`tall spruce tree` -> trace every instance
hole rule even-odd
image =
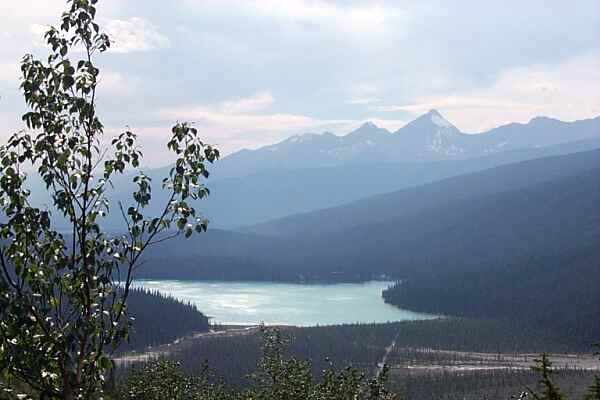
[[[554,382],[552,378],[553,373],[552,364],[547,354],[543,353],[540,358],[534,360],[536,364],[532,369],[540,374],[540,379],[538,384],[541,388],[539,393],[530,389],[530,392],[536,400],[564,400],[564,396],[561,392],[559,388]]]

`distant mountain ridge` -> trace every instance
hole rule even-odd
[[[502,260],[535,253],[547,256],[595,243],[599,236],[598,223],[600,216],[600,150],[546,158],[512,164],[373,197],[343,206],[285,218],[250,228],[243,232],[213,230],[189,240],[198,242],[191,245],[188,241],[175,241],[149,250],[148,259],[155,267],[144,267],[142,278],[187,279],[268,279],[299,280],[303,274],[306,278],[329,280],[369,280],[382,273],[401,280],[414,274],[448,269],[452,266],[483,268],[488,263],[496,264]],[[207,262],[207,258],[226,261]],[[173,267],[164,268],[165,262]]]
[[[486,133],[473,135],[463,133],[437,112],[430,111],[394,133],[368,122],[345,136],[337,136],[331,133],[296,135],[276,144],[256,150],[245,150],[226,157],[209,167],[211,175],[207,182],[212,195],[196,204],[198,208],[211,222],[211,228],[236,229],[254,225],[296,214],[339,206],[372,196],[525,160],[575,153],[600,148],[600,118],[571,122],[563,122],[548,118],[535,118],[527,124],[509,124]],[[152,204],[146,209],[148,215],[160,213],[162,204],[168,199],[167,193],[159,188],[158,182],[168,175],[169,167],[143,171],[156,183]],[[113,210],[117,209],[117,201],[131,205],[132,174],[114,178],[111,196]],[[30,182],[33,203],[43,206],[52,204],[39,177],[32,174]],[[115,213],[102,221],[104,228],[114,231],[122,230],[125,226],[119,213]],[[59,220],[56,228],[62,229]]]
[[[346,164],[367,163],[375,160],[379,162],[414,162],[470,159],[507,151],[545,147],[570,142],[600,138],[600,117],[571,122],[566,122],[546,117],[535,117],[526,124],[512,123],[477,134],[468,134],[463,132],[445,118],[436,110],[431,110],[394,132],[378,127],[373,122],[366,122],[357,129],[344,136],[337,136],[328,132],[321,134],[311,133],[293,136],[278,143],[253,150],[242,150],[226,157],[220,161],[215,171],[218,178],[242,176],[271,169],[287,169],[328,167]]]
[[[430,208],[439,207],[446,203],[463,200],[468,198],[487,195],[525,188],[541,183],[579,174],[594,169],[600,169],[600,149],[590,151],[527,160],[439,180],[431,183],[405,188],[401,190],[373,196],[343,205],[289,216],[244,228],[245,232],[263,235],[282,237],[315,236],[335,232],[349,231],[359,225],[367,225],[417,213]]]

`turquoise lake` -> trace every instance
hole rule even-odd
[[[285,325],[306,326],[357,323],[387,322],[409,320],[431,319],[436,317],[401,309],[384,303],[381,294],[382,290],[389,286],[390,282],[374,281],[363,283],[319,284],[298,284],[263,282],[220,282],[156,280],[135,281],[134,286],[155,290],[171,295],[180,300],[194,304],[215,323],[231,325],[253,325],[261,323],[268,325]]]

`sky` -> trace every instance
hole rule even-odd
[[[164,149],[174,121],[193,121],[206,142],[217,145],[225,155],[243,148],[257,148],[299,133],[328,131],[343,135],[368,120],[393,131],[433,107],[464,132],[476,133],[510,122],[526,122],[539,114],[568,121],[600,116],[600,0],[411,1],[291,0],[99,0],[97,20],[114,42],[112,49],[95,59],[101,69],[98,99],[98,110],[109,136],[128,128],[138,133],[144,148],[146,166],[167,165]],[[41,36],[50,23],[57,25],[65,0],[1,0],[0,11],[0,140],[21,128],[20,115],[26,110],[19,89],[19,61],[26,52],[42,57],[47,53]]]

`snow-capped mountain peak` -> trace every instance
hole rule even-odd
[[[367,121],[363,123],[359,129],[369,129],[378,128],[374,123],[370,121]]]
[[[271,168],[302,168],[320,166],[332,166],[369,161],[384,162],[405,162],[464,159],[479,157],[500,152],[554,145],[579,140],[596,139],[600,138],[600,117],[569,123],[545,117],[534,118],[528,123],[512,123],[478,134],[464,134],[436,110],[431,110],[392,133],[385,129],[377,127],[373,122],[366,122],[347,135],[335,135],[331,133],[298,135],[290,137],[278,143],[258,149],[237,152],[225,158],[220,164],[227,166],[221,167],[222,175],[233,176]]]
[[[454,126],[448,121],[436,110],[430,110],[428,114],[427,114],[429,117],[432,123],[441,128],[449,128]]]

